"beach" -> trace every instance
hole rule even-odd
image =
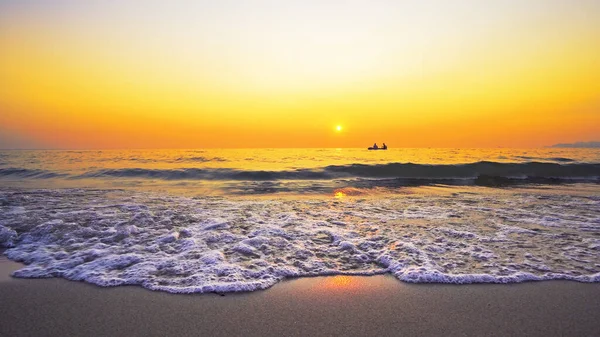
[[[297,149],[292,151],[257,149],[249,150],[99,151],[3,151],[0,175],[0,248],[5,248],[0,257],[0,336],[282,336],[442,336],[600,336],[600,241],[599,152],[582,150],[429,150],[432,159],[420,157],[418,152],[389,150],[376,156],[359,149]]]
[[[600,334],[600,323],[597,318],[600,307],[600,285],[565,281],[532,282],[507,285],[472,285],[406,284],[388,275],[370,276],[338,276],[303,278],[284,281],[267,290],[248,293],[224,294],[172,294],[150,291],[137,286],[103,288],[81,282],[74,282],[61,279],[15,279],[8,276],[9,271],[19,267],[16,263],[2,259],[0,263],[0,336],[114,336],[118,335],[141,336],[399,336],[596,336]]]

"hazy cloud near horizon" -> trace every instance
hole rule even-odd
[[[33,140],[26,137],[20,134],[6,130],[0,129],[0,149],[33,149],[40,148],[40,144],[39,144]]]
[[[584,142],[566,143],[556,144],[551,146],[551,147],[560,148],[600,148],[600,141],[591,141],[589,142]]]

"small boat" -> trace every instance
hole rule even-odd
[[[384,147],[379,148],[369,147],[368,146],[368,150],[387,150],[387,147],[384,148]]]

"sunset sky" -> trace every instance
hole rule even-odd
[[[600,0],[431,0],[343,1],[339,0],[265,1],[96,1],[4,0],[0,2],[0,148],[189,148],[212,147],[365,147],[376,141],[396,147],[529,147],[600,139]]]

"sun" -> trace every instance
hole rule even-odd
[[[341,125],[337,125],[336,127],[336,131],[340,132],[342,130],[342,126]]]

